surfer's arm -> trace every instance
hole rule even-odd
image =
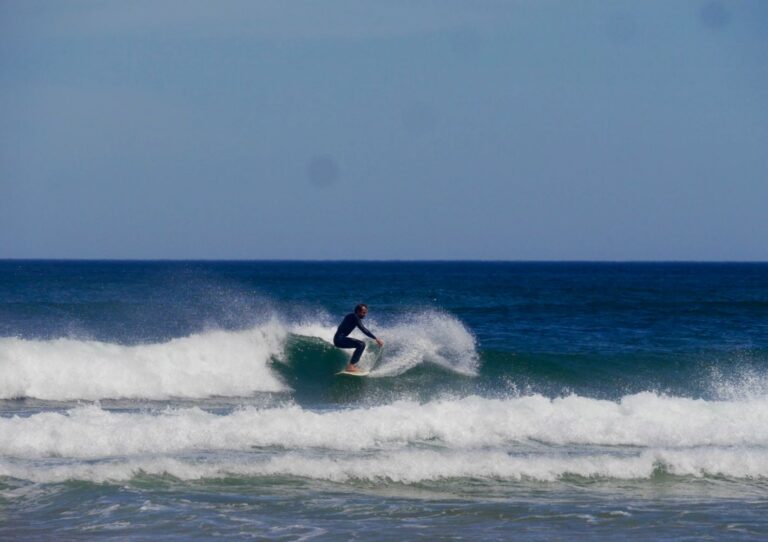
[[[366,328],[361,324],[360,327],[361,331],[371,338],[376,342],[379,347],[382,347],[384,343],[382,340],[376,337]]]
[[[360,331],[370,338],[375,340],[378,341],[378,340],[373,333],[366,328],[362,323],[361,319],[358,316],[357,321],[357,326]]]

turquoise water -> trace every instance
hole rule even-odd
[[[324,262],[84,262],[0,261],[0,538],[207,539],[216,536],[286,540],[457,538],[508,539],[764,539],[768,529],[768,264],[680,264]],[[365,380],[334,377],[350,356],[329,344],[338,321],[360,300],[371,306],[367,325],[386,342],[381,352],[372,344],[361,362],[372,370]]]

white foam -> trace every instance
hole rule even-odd
[[[47,463],[0,460],[0,475],[39,482],[60,482],[72,479],[100,482],[128,480],[138,475],[168,475],[184,480],[238,476],[291,476],[337,482],[358,481],[415,483],[448,479],[465,478],[517,481],[525,479],[552,482],[567,476],[629,480],[650,479],[661,469],[673,475],[701,477],[714,476],[748,479],[763,479],[768,477],[768,452],[726,449],[688,450],[648,450],[630,455],[600,454],[578,455],[515,455],[493,450],[452,451],[406,450],[369,455],[310,455],[293,452],[269,456],[255,454],[205,459],[162,457],[119,458],[95,462],[69,462]]]
[[[289,334],[322,339],[330,344],[336,328],[321,318],[293,324],[285,324],[276,319],[244,331],[210,331],[172,340],[164,343],[131,346],[67,338],[40,341],[15,338],[0,338],[0,399],[27,397],[51,400],[122,398],[163,399],[172,398],[202,398],[214,396],[246,396],[256,392],[276,392],[288,389],[270,367],[272,359],[286,361],[283,355],[285,343]],[[460,321],[449,315],[426,311],[391,327],[382,326],[375,331],[387,341],[384,359],[373,376],[398,374],[423,362],[437,363],[448,369],[465,374],[475,374],[478,362],[474,339]],[[369,348],[363,361],[372,362],[375,352]]]
[[[486,447],[505,449],[523,444],[538,445],[632,446],[650,448],[670,448],[721,446],[768,447],[768,400],[725,402],[684,399],[643,393],[612,402],[573,396],[552,400],[539,395],[512,399],[488,399],[477,397],[419,403],[409,400],[375,407],[316,412],[293,405],[261,409],[249,407],[222,416],[196,408],[166,410],[156,413],[111,412],[95,406],[79,407],[64,413],[47,412],[25,417],[0,418],[0,457],[54,457],[95,458],[157,453],[180,453],[203,450],[248,450],[253,446],[292,450],[325,449],[350,452],[392,450],[424,446],[458,450],[468,450]]]
[[[626,479],[648,479],[661,469],[676,476],[723,476],[744,479],[768,479],[768,400],[704,401],[642,393],[613,402],[575,396],[553,399],[539,396],[499,399],[472,397],[428,402],[400,401],[381,406],[330,411],[311,411],[292,404],[268,408],[249,407],[226,414],[215,414],[198,408],[168,409],[156,412],[112,412],[91,404],[64,412],[46,412],[24,417],[0,418],[0,475],[43,482],[77,479],[97,481],[129,479],[142,473],[189,479],[235,476],[293,476],[342,482],[351,480],[413,482],[458,478],[553,481],[568,476]]]
[[[287,332],[284,326],[274,321],[248,330],[232,332],[212,331],[157,344],[126,346],[95,341],[86,341],[64,338],[42,341],[0,337],[0,398],[31,397],[54,400],[117,398],[139,398],[162,399],[173,397],[194,398],[213,396],[239,396],[251,394],[255,391],[273,392],[287,389],[269,369],[270,358],[281,353]]]

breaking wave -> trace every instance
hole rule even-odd
[[[249,329],[237,331],[214,330],[153,344],[126,345],[68,338],[48,340],[29,340],[17,338],[0,338],[0,399],[31,398],[59,401],[117,398],[162,400],[174,398],[241,397],[260,392],[283,392],[292,389],[284,377],[285,371],[275,371],[275,362],[290,368],[305,362],[318,364],[330,376],[343,365],[350,353],[333,348],[330,343],[335,327],[321,320],[288,325],[275,318]],[[381,359],[369,348],[362,363],[377,363],[371,376],[391,376],[400,374],[421,364],[434,364],[457,374],[474,375],[479,362],[474,337],[458,319],[444,313],[426,312],[415,315],[409,320],[375,328],[386,341],[386,355]],[[292,343],[313,338],[322,340],[306,342],[299,353],[287,347]]]
[[[244,407],[221,415],[198,408],[165,409],[154,412],[113,412],[92,404],[60,412],[48,412],[0,419],[0,476],[54,482],[65,479],[122,480],[144,473],[188,479],[234,476],[292,476],[335,481],[359,480],[409,482],[455,478],[483,478],[553,480],[568,476],[626,479],[650,478],[661,472],[683,476],[768,477],[768,399],[733,401],[703,401],[645,393],[625,397],[618,403],[575,396],[551,399],[539,395],[502,399],[471,397],[426,402],[398,401],[384,405],[318,412],[293,404],[266,408]]]

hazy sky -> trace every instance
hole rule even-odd
[[[456,259],[768,260],[768,2],[763,0],[441,1],[76,1],[0,0],[0,258]]]

